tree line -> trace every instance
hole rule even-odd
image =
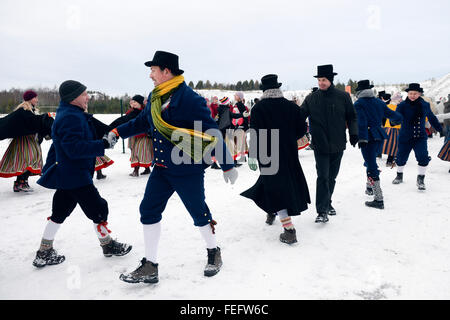
[[[251,80],[239,81],[234,84],[227,84],[214,82],[214,83],[208,80],[204,81],[200,80],[194,85],[194,81],[190,81],[188,84],[192,89],[199,90],[206,89],[204,90],[212,89],[219,90],[242,91],[247,91],[260,90],[259,85],[260,87],[260,82],[257,80]]]

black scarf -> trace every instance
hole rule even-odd
[[[422,106],[422,100],[424,100],[420,97],[414,101],[412,101],[408,98],[406,98],[406,102],[411,105],[414,110],[414,115],[412,119],[411,120],[412,124],[413,124],[417,123],[424,114]]]

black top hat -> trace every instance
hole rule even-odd
[[[152,61],[148,61],[144,64],[148,67],[154,66],[158,66],[162,69],[167,68],[175,75],[180,75],[184,73],[184,71],[180,69],[179,68],[178,55],[169,52],[161,51],[156,51],[155,53]]]
[[[317,67],[317,73],[319,73],[315,76],[313,77],[317,78],[321,78],[329,76],[334,76],[338,74],[334,72],[333,71],[333,65],[331,64],[327,65],[322,65]]]
[[[359,91],[367,89],[370,89],[374,87],[374,85],[371,85],[369,80],[360,80],[362,81],[358,81],[358,85],[356,89],[355,90],[355,91]]]
[[[384,94],[383,98],[385,99],[383,100],[390,100],[391,98],[391,94]]]
[[[380,99],[384,97],[386,93],[384,90],[379,92],[378,93],[378,98],[380,98]]]
[[[413,83],[409,84],[409,87],[405,89],[406,92],[413,91],[417,91],[421,93],[424,93],[423,88],[421,88],[419,83]]]
[[[274,74],[268,74],[261,78],[261,80],[260,89],[264,91],[270,89],[276,89],[281,87],[282,83],[278,83],[278,79],[277,81],[278,76]]]

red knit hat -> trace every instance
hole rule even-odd
[[[29,101],[34,98],[37,97],[37,93],[32,90],[27,90],[23,95],[24,102],[25,101]]]

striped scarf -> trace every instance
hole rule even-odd
[[[151,113],[154,126],[162,136],[191,157],[195,162],[199,162],[207,152],[217,144],[217,138],[215,137],[193,129],[179,128],[169,124],[162,119],[161,113],[163,100],[166,101],[170,96],[184,81],[184,77],[180,75],[170,80],[163,83],[154,88],[151,99]],[[177,135],[172,138],[172,134],[176,131]]]

